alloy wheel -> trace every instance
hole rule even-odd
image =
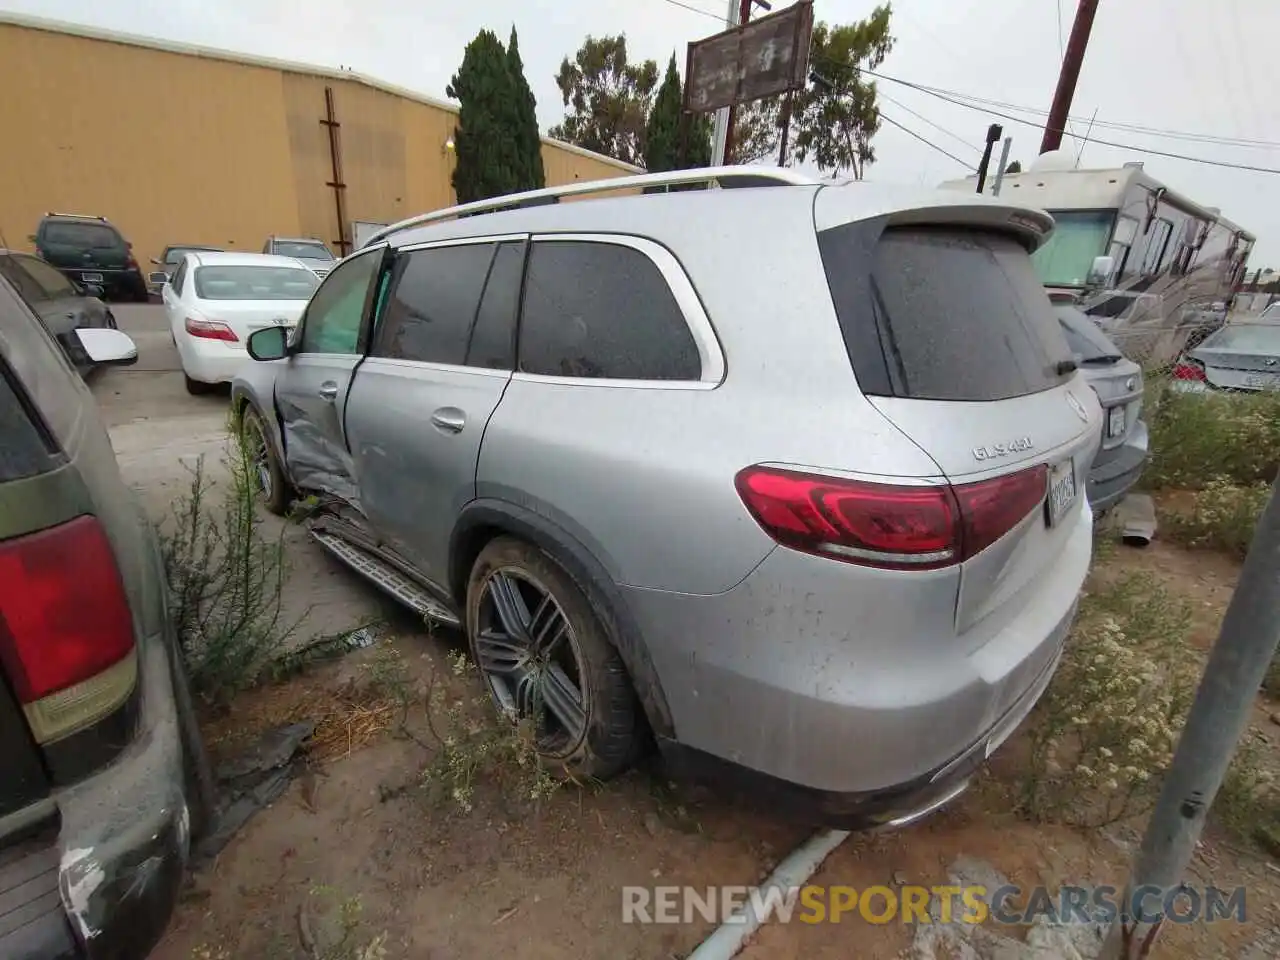
[[[478,612],[474,648],[479,668],[499,708],[513,721],[531,720],[540,748],[552,752],[575,747],[586,733],[587,711],[582,679],[584,673],[576,636],[562,608],[547,588],[524,571],[509,567],[495,570],[483,585]]]
[[[259,492],[269,501],[273,493],[269,454],[266,439],[261,426],[255,418],[248,418],[245,424],[244,435],[245,449],[252,478],[256,481]]]

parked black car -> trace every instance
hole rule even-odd
[[[101,287],[95,284],[83,286],[63,274],[47,263],[32,255],[0,248],[0,273],[20,294],[37,314],[82,374],[92,366],[92,362],[71,333],[79,328],[116,328],[116,321],[110,310],[99,298]]]
[[[165,930],[179,891],[193,835],[199,835],[212,803],[211,783],[167,599],[165,573],[157,536],[121,475],[93,397],[37,318],[6,280],[0,278],[0,958],[7,960],[143,960]],[[72,333],[99,363],[129,363],[136,357],[136,345],[119,330],[95,329]]]
[[[94,284],[102,287],[106,298],[132,300],[145,303],[148,299],[147,279],[132,252],[132,246],[117,228],[103,217],[48,213],[43,217],[35,234],[30,237],[39,256],[72,279],[82,284]]]

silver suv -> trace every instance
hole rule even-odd
[[[509,716],[534,718],[544,762],[579,777],[610,777],[632,762],[651,734],[675,773],[742,781],[755,796],[849,827],[904,822],[945,803],[1032,708],[1056,666],[1091,553],[1091,521],[1083,484],[1100,438],[1101,408],[1080,375],[1028,256],[1053,228],[1047,214],[984,198],[859,184],[831,185],[775,169],[727,168],[652,175],[549,190],[454,208],[388,227],[337,266],[316,293],[294,335],[272,327],[251,336],[249,363],[232,388],[271,508],[282,512],[295,492],[319,495],[312,533],[331,552],[419,611],[462,625],[495,704]],[[567,197],[621,189],[637,195],[561,203]]]

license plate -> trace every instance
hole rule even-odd
[[[1048,502],[1050,526],[1055,526],[1070,509],[1076,498],[1076,484],[1073,461],[1069,459],[1053,466],[1050,472]]]
[[[82,281],[90,283],[100,283],[103,279],[103,275],[99,273],[82,273]]]
[[[1121,436],[1125,432],[1126,426],[1126,413],[1124,405],[1110,408],[1108,416],[1108,435],[1113,438]]]
[[[1280,374],[1266,373],[1259,373],[1246,375],[1245,382],[1246,386],[1254,388],[1273,388],[1280,387]]]

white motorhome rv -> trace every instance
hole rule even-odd
[[[1027,171],[1003,177],[1000,195],[1048,211],[1057,223],[1050,239],[1032,258],[1050,295],[1076,295],[1082,307],[1125,341],[1142,334],[1140,352],[1164,354],[1181,350],[1188,334],[1207,317],[1222,315],[1241,283],[1255,236],[1223,217],[1217,208],[1205,207],[1172,190],[1146,172],[1141,161],[1110,169],[1077,169],[1063,150],[1040,156]],[[976,191],[976,177],[942,183],[943,188]],[[984,192],[994,193],[994,178],[989,178]],[[1173,337],[1154,336],[1156,326]],[[1167,360],[1167,356],[1148,356],[1153,361]]]

